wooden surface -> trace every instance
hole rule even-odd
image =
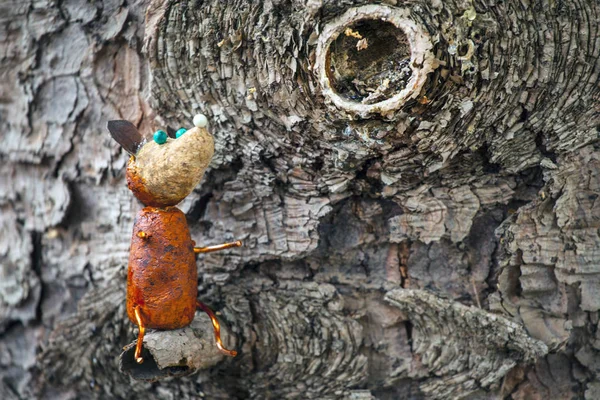
[[[429,33],[437,65],[416,97],[383,116],[358,119],[324,99],[313,66],[321,32],[349,9],[367,2],[354,0],[176,1],[48,1],[11,1],[0,4],[0,386],[0,399],[132,398],[157,399],[225,398],[419,399],[451,397],[533,399],[600,398],[598,322],[600,283],[598,194],[600,105],[600,4],[595,0],[384,1],[390,6],[410,5],[410,17]],[[127,156],[105,130],[108,119],[129,119],[146,135],[166,126],[191,128],[194,113],[206,113],[215,141],[215,156],[201,183],[181,205],[189,221],[192,238],[201,246],[242,239],[244,247],[198,257],[199,299],[221,313],[219,317],[229,327],[240,354],[194,375],[150,384],[133,380],[119,371],[119,353],[136,335],[125,313],[125,280],[133,218],[141,207],[125,186]],[[404,286],[422,295],[419,301],[393,301]],[[520,334],[503,348],[499,334],[515,323]],[[462,306],[478,309],[471,317],[460,314]],[[453,312],[441,313],[440,303]]]

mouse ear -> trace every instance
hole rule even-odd
[[[113,120],[108,122],[107,126],[114,140],[116,140],[126,151],[132,155],[136,154],[140,146],[144,143],[144,139],[135,126],[131,122],[123,120]]]
[[[170,138],[175,139],[176,137],[176,133],[175,129],[174,129],[169,126],[167,126],[167,133]]]

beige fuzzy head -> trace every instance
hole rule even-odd
[[[127,180],[129,188],[139,200],[147,206],[161,207],[174,206],[180,202],[193,191],[200,181],[214,154],[214,142],[211,134],[207,131],[205,122],[187,131],[178,138],[167,138],[165,142],[160,144],[155,141],[143,142],[142,136],[131,138],[131,132],[125,132],[119,124],[123,125],[127,121],[111,121],[108,126],[114,138],[127,150],[132,154],[127,167]],[[123,140],[123,131],[127,140]]]

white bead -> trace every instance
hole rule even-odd
[[[206,116],[202,114],[196,114],[193,119],[193,122],[194,126],[201,128],[205,128],[208,124],[208,121]]]

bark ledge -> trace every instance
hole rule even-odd
[[[134,356],[136,341],[127,345],[119,357],[119,368],[121,372],[126,374],[137,380],[152,382],[168,377],[179,377],[188,375],[200,370],[211,368],[221,362],[225,357],[218,349],[215,344],[210,318],[203,314],[197,313],[195,318],[189,326],[181,329],[165,331],[149,331],[144,338],[142,355],[145,361],[139,365],[135,360]],[[225,346],[231,348],[231,336],[227,327],[221,324],[221,333]]]

